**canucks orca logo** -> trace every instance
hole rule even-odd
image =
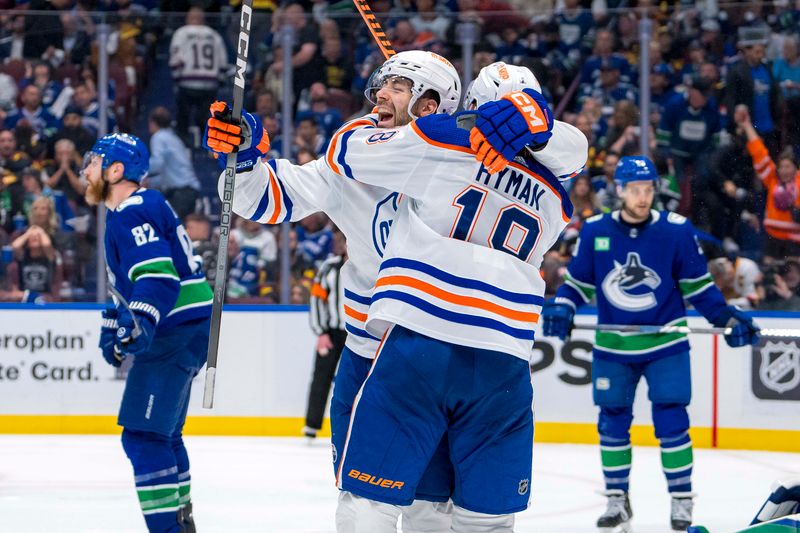
[[[375,212],[372,223],[372,235],[374,248],[380,257],[383,257],[385,248],[393,220],[396,214],[398,205],[399,194],[395,192],[391,194],[382,200],[376,205]]]
[[[652,291],[660,285],[661,281],[655,271],[642,264],[639,254],[634,252],[629,252],[624,265],[614,260],[615,268],[608,273],[602,283],[602,290],[609,302],[617,308],[628,311],[642,311],[657,306],[656,298]],[[643,286],[651,290],[645,292],[637,291],[638,295],[630,293],[635,289]]]

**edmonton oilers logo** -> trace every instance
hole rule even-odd
[[[383,257],[385,248],[393,220],[396,214],[399,200],[399,194],[395,192],[391,194],[379,202],[376,206],[372,222],[372,235],[374,248],[380,257]]]

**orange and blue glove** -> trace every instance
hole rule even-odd
[[[236,173],[250,171],[259,160],[269,151],[270,145],[268,134],[264,128],[259,117],[243,110],[241,120],[237,123],[232,118],[232,111],[226,103],[217,100],[210,107],[211,116],[207,122],[203,140],[203,146],[213,153],[219,164],[224,169],[227,163],[227,155],[231,153],[237,153]]]
[[[554,120],[551,110],[542,94],[532,89],[524,89],[505,95],[499,100],[486,103],[478,108],[478,116],[475,127],[470,132],[471,147],[476,153],[476,159],[480,162],[492,173],[502,171],[524,146],[544,146],[552,135]]]

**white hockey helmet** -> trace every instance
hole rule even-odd
[[[461,84],[459,76],[453,65],[446,59],[439,55],[428,51],[412,50],[398,53],[387,60],[377,69],[373,73],[368,81],[364,94],[373,105],[377,104],[376,93],[390,77],[401,77],[407,79],[412,83],[411,90],[412,97],[409,102],[408,111],[411,117],[417,118],[412,111],[415,103],[427,90],[434,90],[439,95],[439,103],[436,113],[452,114],[457,110],[461,96]]]
[[[528,88],[541,92],[541,85],[531,70],[526,67],[511,65],[501,62],[495,62],[481,69],[477,78],[470,83],[466,94],[464,107],[469,110],[475,109],[488,102],[496,100],[508,93]]]

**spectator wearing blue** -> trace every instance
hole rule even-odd
[[[149,114],[149,130],[151,134],[150,145],[150,166],[148,181],[149,185],[160,190],[181,220],[187,215],[195,211],[196,202],[199,197],[200,183],[196,175],[191,161],[190,152],[172,128],[172,118],[170,112],[164,107],[157,107]]]
[[[594,19],[589,9],[582,8],[579,0],[564,0],[564,9],[557,13],[555,19],[558,24],[561,49],[564,54],[572,64],[576,64],[588,53],[589,47],[586,41],[591,38],[594,28]]]
[[[49,112],[42,104],[42,94],[40,89],[34,85],[28,85],[22,90],[21,97],[22,106],[11,112],[5,119],[5,126],[10,129],[15,128],[20,121],[27,121],[33,129],[41,138],[45,139],[54,135],[60,127],[60,121]]]
[[[315,82],[310,87],[308,91],[308,109],[298,112],[296,116],[296,122],[299,123],[308,118],[312,118],[321,129],[326,139],[330,139],[343,123],[342,115],[339,110],[328,105],[328,91],[326,86],[320,82]]]
[[[620,62],[611,58],[605,58],[600,65],[600,74],[597,81],[591,85],[584,86],[581,96],[581,105],[586,98],[593,98],[600,101],[602,116],[607,119],[610,117],[617,102],[625,100],[634,102],[638,101],[638,93],[633,86],[625,82],[621,81],[621,66]]]
[[[81,124],[88,129],[96,139],[100,126],[100,107],[96,97],[96,92],[93,86],[86,84],[82,84],[75,87],[72,98],[74,103],[80,110],[82,114]],[[111,107],[108,107],[107,112],[106,131],[111,134],[116,128],[116,121]],[[112,98],[109,94],[109,102]]]
[[[581,84],[592,84],[596,82],[600,75],[601,66],[605,60],[615,62],[619,68],[621,80],[626,82],[630,81],[631,68],[627,60],[621,55],[614,53],[614,35],[609,29],[601,29],[596,32],[593,54],[587,59],[582,68],[581,73]]]
[[[530,51],[523,40],[520,37],[520,33],[518,29],[513,27],[506,27],[501,33],[502,42],[496,47],[496,56],[498,60],[511,64],[519,64],[530,55]]]
[[[768,39],[768,30],[760,26],[742,27],[738,29],[738,45],[742,52],[740,60],[729,69],[726,84],[726,108],[733,111],[739,103],[746,105],[756,130],[772,154],[777,154],[780,149],[780,138],[779,123],[781,100],[780,86],[772,73],[772,65],[765,62],[766,46]],[[727,128],[733,133],[736,126],[731,120]]]
[[[650,78],[650,101],[651,123],[660,124],[665,108],[674,100],[680,97],[673,87],[671,80],[674,73],[671,67],[665,63],[659,63],[652,67]]]
[[[333,237],[332,230],[327,226],[328,219],[323,213],[315,213],[301,220],[296,230],[297,244],[298,252],[307,263],[312,264],[317,267],[325,260],[332,251]]]
[[[40,89],[42,97],[42,105],[47,108],[51,107],[63,89],[62,84],[52,79],[52,67],[47,63],[43,62],[35,63],[32,69],[32,76],[23,79],[20,83],[20,88],[23,89],[29,85],[35,85]]]
[[[710,80],[695,77],[692,81],[685,98],[680,98],[673,101],[665,108],[658,130],[658,143],[672,161],[681,190],[681,204],[678,210],[681,214],[691,213],[691,200],[694,192],[700,193],[705,184],[705,180],[708,175],[708,157],[718,143],[721,126],[721,117],[716,102],[709,97],[712,87]]]
[[[783,49],[783,57],[776,59],[773,64],[773,74],[780,86],[787,105],[788,116],[792,119],[786,132],[786,142],[795,145],[800,144],[800,129],[795,122],[796,117],[800,116],[800,56],[798,48],[798,38],[794,34],[784,38]]]

